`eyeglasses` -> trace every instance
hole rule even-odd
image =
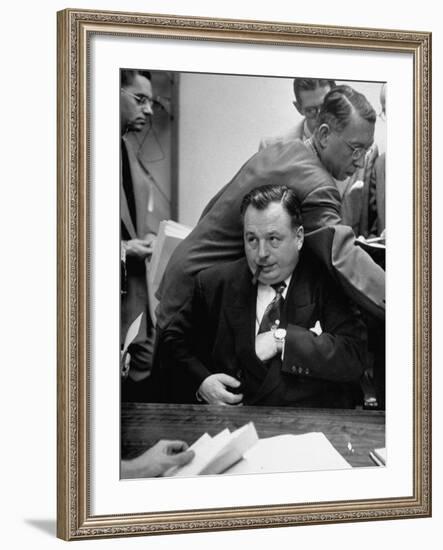
[[[136,101],[138,105],[143,106],[147,105],[152,109],[154,108],[155,102],[153,99],[143,95],[134,94],[130,92],[124,88],[121,88],[121,91],[128,95],[128,96],[133,97]]]
[[[368,151],[369,147],[366,148],[361,146],[357,146],[357,147],[350,143],[346,140],[338,133],[331,130],[334,133],[352,150],[352,158],[353,160],[357,160]]]
[[[321,106],[309,106],[311,107],[307,107],[303,108],[303,112],[304,116],[308,119],[312,119],[316,118],[319,114],[321,109]]]

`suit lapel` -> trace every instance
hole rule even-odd
[[[314,298],[311,291],[315,287],[309,279],[312,275],[312,270],[309,275],[306,265],[305,254],[300,257],[299,263],[292,277],[285,300],[283,310],[283,322],[285,327],[289,324],[299,325],[305,327],[309,320],[313,307]]]
[[[228,289],[230,296],[228,305],[226,305],[226,313],[230,326],[232,326],[237,340],[246,344],[249,348],[254,341],[255,335],[255,314],[256,306],[257,286],[252,284],[252,276],[245,260],[242,266],[238,278],[237,276]]]
[[[152,212],[154,208],[153,207],[153,183],[152,177],[148,174],[142,166],[136,154],[132,143],[128,143],[127,148],[133,186],[136,211],[136,234],[143,236],[145,235],[147,228],[147,218],[148,212]]]
[[[120,209],[121,219],[125,226],[131,238],[133,239],[137,238],[137,234],[132,221],[130,214],[125,192],[121,182],[120,189]]]
[[[245,259],[237,278],[232,282],[227,290],[229,293],[229,303],[225,308],[225,313],[228,325],[232,328],[234,337],[236,354],[243,369],[248,369],[255,373],[261,368],[266,369],[261,364],[255,354],[256,301],[257,293],[257,286],[252,284],[252,276]]]
[[[133,239],[137,238],[137,232],[134,226],[133,221],[131,217],[126,195],[123,184],[123,175],[122,171],[123,169],[122,160],[120,163],[120,214],[122,223],[124,224],[132,240]],[[126,148],[128,156],[128,163],[129,161],[129,149],[128,145],[124,139],[125,144],[121,146]]]

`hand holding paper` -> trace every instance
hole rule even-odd
[[[147,241],[140,239],[131,239],[133,240],[126,241],[124,245],[126,254],[126,256],[130,256],[135,257],[140,259],[144,259],[151,255],[153,250],[153,238]]]
[[[179,468],[175,468],[166,473],[165,476],[174,476],[183,477],[195,475],[208,475],[221,473],[241,459],[245,452],[253,446],[258,440],[258,436],[253,423],[249,423],[231,433],[227,428],[212,438],[207,432],[201,437],[189,448],[195,452],[195,457],[190,463],[183,467]]]
[[[122,478],[158,477],[163,475],[173,467],[183,466],[190,462],[195,456],[194,451],[189,449],[186,443],[182,441],[171,441],[161,440],[141,455],[135,459],[122,461]]]

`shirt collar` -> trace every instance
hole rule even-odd
[[[312,138],[312,134],[308,127],[306,118],[304,119],[303,128],[303,139],[305,140],[310,139]]]
[[[274,290],[270,285],[266,285],[260,282],[258,282],[258,292],[262,293],[270,291],[274,292]],[[292,278],[292,272],[284,281],[286,285],[282,293],[283,298],[285,298]]]

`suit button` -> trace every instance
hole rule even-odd
[[[303,373],[303,369],[300,365],[300,367],[298,367],[298,373],[301,374]]]
[[[310,372],[309,368],[306,368],[305,371],[305,375],[308,376],[309,376]]]
[[[291,368],[291,370],[294,374],[295,373],[297,372],[297,368],[294,364]]]

